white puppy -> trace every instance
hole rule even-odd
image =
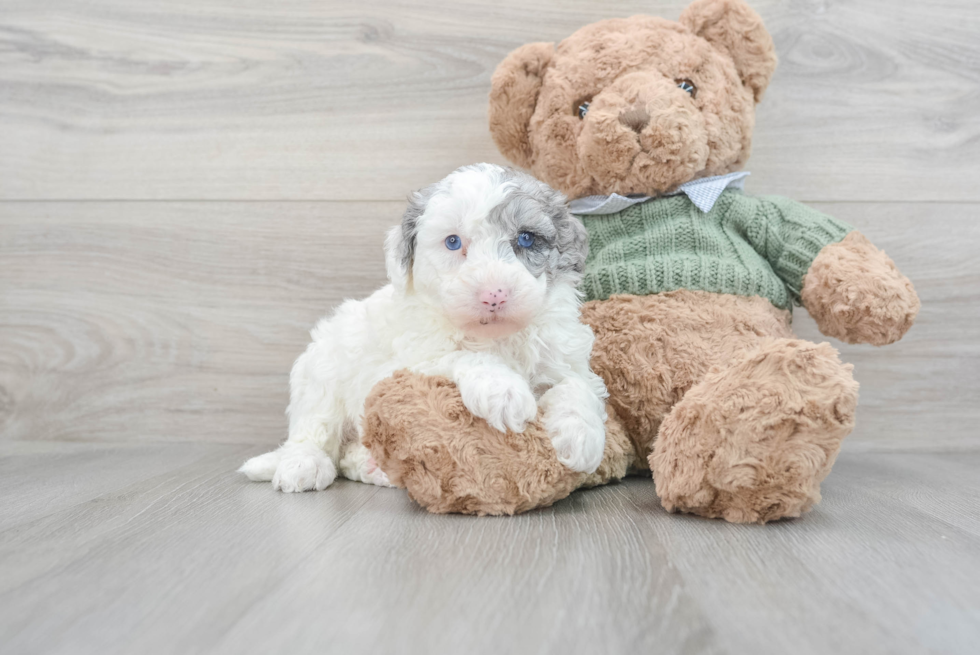
[[[576,290],[587,255],[587,235],[581,223],[567,212],[564,196],[531,176],[494,165],[480,164],[461,168],[443,180],[414,194],[400,226],[390,229],[385,246],[389,284],[362,301],[345,301],[332,317],[322,319],[311,332],[313,341],[292,368],[288,440],[277,450],[248,460],[239,470],[253,480],[271,480],[275,488],[287,492],[324,489],[332,483],[338,470],[347,478],[382,485],[389,483],[361,442],[364,401],[375,384],[402,368],[453,379],[468,410],[499,430],[522,431],[543,407],[545,424],[560,462],[577,471],[593,472],[603,456],[606,389],[602,380],[588,368],[594,335],[579,319],[580,295]]]

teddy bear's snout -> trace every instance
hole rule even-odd
[[[649,113],[643,106],[635,106],[631,108],[623,111],[619,115],[619,121],[626,126],[635,132],[640,133],[649,123],[651,118]]]
[[[705,166],[709,150],[704,115],[690,102],[690,96],[669,79],[651,81],[647,75],[625,77],[592,98],[578,142],[579,152],[584,167],[601,188],[640,193],[660,192],[685,181]]]

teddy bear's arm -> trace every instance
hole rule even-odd
[[[876,247],[861,233],[853,231],[840,242],[829,244],[820,251],[804,278],[801,299],[803,305],[813,317],[822,333],[849,343],[867,343],[878,346],[892,343],[900,339],[912,325],[920,308],[920,301],[910,280],[899,271],[890,257]]]
[[[911,326],[918,312],[920,303],[911,282],[899,272],[893,261],[850,225],[787,198],[772,196],[758,199],[760,203],[757,219],[747,233],[759,251],[768,259],[777,275],[783,280],[796,299],[814,318],[822,333],[849,343],[890,344],[900,339]]]

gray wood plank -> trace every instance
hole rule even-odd
[[[384,229],[398,220],[406,193],[474,160],[501,161],[486,131],[489,74],[509,50],[528,41],[558,39],[594,19],[640,12],[676,17],[687,1],[444,2],[248,1],[2,0],[0,9],[0,653],[424,652],[973,653],[980,636],[980,297],[979,225],[980,123],[980,5],[970,0],[923,3],[753,1],[775,37],[782,64],[760,109],[748,191],[789,195],[849,221],[887,250],[916,283],[925,304],[918,324],[903,342],[886,349],[840,345],[862,386],[857,428],[824,486],[824,502],[804,519],[764,527],[732,525],[664,514],[646,478],[575,495],[552,508],[509,520],[429,516],[402,492],[343,482],[321,494],[286,496],[240,478],[234,468],[284,437],[288,371],[315,320],[346,297],[361,297],[384,282],[380,245]],[[800,310],[795,329],[806,338],[824,340]],[[169,202],[42,202],[56,200],[161,200]],[[280,200],[301,202],[185,202],[181,200]]]
[[[167,443],[112,443],[100,444],[42,441],[0,441],[0,528],[0,532],[70,507],[104,496],[109,493],[186,466],[201,459],[207,454],[240,447],[203,443],[187,443],[176,449]],[[136,461],[140,466],[131,466]]]
[[[206,0],[200,2],[105,0],[80,4],[66,0],[4,0],[0,26],[0,199],[395,199],[465,163],[501,160],[488,136],[485,102],[492,70],[508,51],[526,42],[561,39],[584,24],[606,17],[651,13],[676,18],[687,2],[673,0],[571,1],[567,2],[387,0],[381,2],[298,0],[276,3]],[[782,63],[759,113],[752,168],[762,189],[807,200],[980,200],[980,115],[975,110],[980,95],[980,5],[970,0],[905,3],[871,0],[840,3],[755,0],[776,41]]]
[[[345,297],[362,297],[384,282],[381,246],[385,227],[398,222],[403,203],[92,203],[0,203],[0,433],[4,439],[134,441],[171,440],[274,444],[284,437],[289,368],[308,341],[308,328]],[[892,255],[916,284],[924,304],[918,323],[902,342],[883,349],[838,344],[845,360],[853,362],[862,387],[857,429],[849,440],[849,448],[963,448],[980,446],[978,393],[980,386],[980,264],[973,251],[980,239],[979,206],[971,204],[830,203],[814,205],[856,225]],[[795,324],[802,337],[823,341],[809,317],[798,310]]]
[[[382,247],[384,229],[400,220],[402,204],[197,203],[41,204],[5,204],[0,211],[0,424],[5,438],[88,440],[145,440],[164,439],[275,443],[285,437],[284,409],[288,398],[288,370],[309,339],[308,331],[317,319],[346,297],[361,297],[385,282]]]
[[[266,484],[247,483],[231,471],[249,450],[227,444],[189,464],[160,474],[151,460],[159,454],[131,449],[129,468],[146,471],[148,478],[0,532],[0,631],[6,651],[22,653],[353,652],[438,653],[530,652],[551,653],[642,652],[739,653],[970,653],[980,635],[980,518],[977,514],[979,454],[844,454],[824,487],[825,501],[803,519],[764,526],[740,526],[665,513],[656,501],[651,480],[637,477],[618,485],[577,494],[549,509],[504,519],[428,515],[410,503],[403,491],[342,482],[322,493],[281,495]],[[94,459],[79,458],[78,476],[103,476]],[[56,475],[46,481],[55,487],[73,484]]]
[[[816,208],[849,222],[885,251],[914,282],[923,304],[916,324],[900,342],[883,348],[844,344],[821,335],[812,319],[802,308],[794,311],[794,329],[800,336],[815,341],[831,341],[840,351],[842,359],[855,364],[855,377],[861,384],[856,430],[848,440],[850,447],[865,448],[873,447],[926,449],[980,446],[980,402],[980,324],[980,264],[974,252],[980,242],[979,207],[974,205],[873,203],[813,203]]]

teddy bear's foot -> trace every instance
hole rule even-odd
[[[458,390],[449,379],[400,371],[375,386],[365,405],[364,443],[395,486],[404,487],[413,499],[431,512],[488,515],[509,515],[552,504],[580,486],[592,486],[623,477],[635,460],[635,451],[615,416],[607,420],[607,438],[605,456],[598,470],[590,475],[573,471],[559,463],[541,415],[529,423],[522,433],[502,432],[470,414],[464,405]]]
[[[658,494],[665,508],[736,522],[763,522],[802,514],[820,501],[819,484],[830,470],[844,437],[853,429],[858,386],[852,376],[852,366],[842,364],[832,346],[788,339],[767,339],[728,368],[714,368],[686,394],[663,421],[650,460]]]

